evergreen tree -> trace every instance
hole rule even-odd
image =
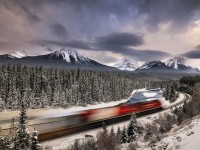
[[[170,99],[170,91],[169,86],[168,84],[165,90],[165,99],[168,100]]]
[[[0,136],[0,150],[12,150],[12,146],[9,139],[6,137]]]
[[[35,127],[33,133],[32,131],[31,145],[31,150],[41,150],[42,149],[38,141],[38,133],[39,135],[38,131],[35,131]]]
[[[176,93],[174,85],[171,85],[170,89],[170,93],[169,98],[170,102],[174,102],[176,98]]]
[[[128,137],[125,126],[124,127],[122,131],[121,138],[121,143],[127,143],[128,141]]]
[[[110,136],[113,138],[115,138],[116,135],[115,134],[113,126],[112,127],[110,131]]]
[[[31,108],[36,108],[52,106],[58,107],[65,107],[69,105],[85,104],[89,104],[93,103],[114,101],[118,100],[123,99],[130,95],[133,89],[136,85],[140,88],[142,84],[138,82],[135,82],[127,77],[122,76],[121,74],[108,72],[99,72],[84,70],[73,70],[47,69],[40,66],[32,67],[23,66],[19,64],[13,66],[9,64],[10,65],[2,65],[0,68],[0,105],[1,109],[11,109],[15,110],[20,108],[21,101],[23,100],[26,105]]]
[[[105,122],[103,120],[102,124],[103,130],[103,134],[107,134],[108,133]]]
[[[137,135],[138,131],[137,128],[136,115],[134,114],[132,114],[131,119],[127,130],[128,138],[129,143],[130,142],[137,139]]]
[[[117,141],[122,142],[120,141],[121,139],[121,130],[119,126],[117,130],[116,137]]]
[[[30,148],[30,137],[29,132],[27,126],[28,126],[27,123],[26,118],[27,120],[26,109],[23,102],[22,102],[20,111],[19,122],[17,125],[17,129],[16,134],[14,140],[14,150],[29,150]]]

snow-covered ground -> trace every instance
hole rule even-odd
[[[187,121],[182,125],[174,128],[169,132],[167,137],[163,138],[160,142],[156,143],[154,148],[157,150],[157,149],[165,147],[168,150],[173,150],[177,149],[184,150],[199,150],[200,148],[200,143],[199,145],[200,139],[199,140],[200,135],[200,116],[190,120]],[[140,149],[147,150],[151,150],[151,148],[142,148]]]
[[[83,132],[76,134],[55,139],[46,141],[41,143],[44,146],[49,146],[53,148],[53,150],[59,150],[67,147],[74,142],[75,138],[76,139],[82,140],[85,139],[85,135],[90,135],[94,137],[96,137],[97,133],[100,131],[102,131],[102,128],[99,128],[95,129]],[[154,114],[153,114],[136,119],[141,123],[148,123],[152,122],[153,119],[158,118],[158,117],[161,113],[158,113]],[[107,126],[107,129],[110,130],[112,126],[114,129],[116,133],[119,126],[122,130],[123,127],[128,125],[129,121],[124,121],[126,122],[123,122],[112,125]],[[177,103],[181,101],[185,98],[185,95],[180,93],[179,97],[173,104]],[[132,95],[134,95],[136,91],[135,89],[128,99],[130,99]],[[116,103],[126,102],[128,100],[121,100],[123,101],[116,102]],[[108,107],[107,103],[100,105],[103,106]],[[113,104],[116,104],[113,102],[108,105],[113,106]],[[162,113],[165,113],[171,110],[167,110],[163,112]],[[96,106],[97,109],[97,107],[99,108],[100,106]],[[92,108],[89,105],[87,108],[89,107]],[[151,94],[148,95],[151,96]],[[95,107],[94,105],[93,107]]]

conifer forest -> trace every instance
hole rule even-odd
[[[116,73],[106,72],[98,72],[82,70],[70,70],[48,69],[41,67],[30,67],[19,65],[2,65],[0,68],[0,109],[10,109],[14,110],[19,108],[20,104],[20,101],[24,101],[28,108],[44,108],[49,106],[58,107],[66,107],[74,105],[81,105],[92,104],[100,102],[106,102],[119,100],[128,97],[134,88],[139,85],[135,82]]]

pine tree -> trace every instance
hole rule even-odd
[[[29,132],[27,128],[28,125],[26,119],[27,119],[26,110],[26,109],[23,102],[22,102],[20,111],[19,122],[17,125],[17,129],[16,134],[14,140],[14,150],[29,150],[30,148],[30,137]]]
[[[37,131],[35,131],[35,127],[33,133],[32,131],[31,145],[31,150],[41,150],[41,147],[38,141],[38,136],[39,132]]]
[[[121,143],[127,143],[128,141],[128,137],[125,126],[124,127],[122,131],[121,138]]]
[[[9,137],[4,137],[0,136],[0,150],[12,150],[12,146],[9,139],[7,138]]]
[[[103,130],[103,134],[107,134],[108,133],[105,122],[103,120],[102,124]]]
[[[134,114],[132,114],[130,122],[128,128],[127,132],[128,136],[128,141],[130,142],[137,139],[137,132],[138,132],[137,128],[136,115]]]
[[[112,127],[110,131],[110,136],[113,138],[115,138],[116,135],[115,134],[113,126]]]
[[[165,92],[165,99],[168,100],[170,99],[170,92],[169,85],[167,85]]]
[[[174,85],[173,84],[170,88],[170,93],[169,98],[170,102],[173,102],[176,98],[176,93]]]

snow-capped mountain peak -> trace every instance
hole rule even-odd
[[[70,62],[68,63],[72,62],[72,58],[73,60],[73,61],[77,62],[84,61],[84,62],[89,60],[90,59],[86,58],[80,54],[76,51],[72,49],[63,49],[56,51],[53,53],[52,52],[52,56],[55,55],[56,57],[60,57],[67,62]]]
[[[129,71],[133,71],[139,67],[139,64],[137,62],[129,60],[130,59],[124,58],[120,61],[120,62],[114,65],[114,67],[115,67],[121,70]]]
[[[8,57],[13,58],[22,58],[27,56],[26,52],[24,51],[16,51],[11,53],[10,54],[9,52]]]
[[[162,69],[168,69],[168,68],[165,64],[160,61],[149,61],[151,62],[146,62],[136,70],[145,70],[153,68]]]
[[[179,65],[184,65],[185,61],[185,59],[181,57],[176,57],[172,58],[165,62],[165,64],[169,67],[176,69],[179,69]]]

